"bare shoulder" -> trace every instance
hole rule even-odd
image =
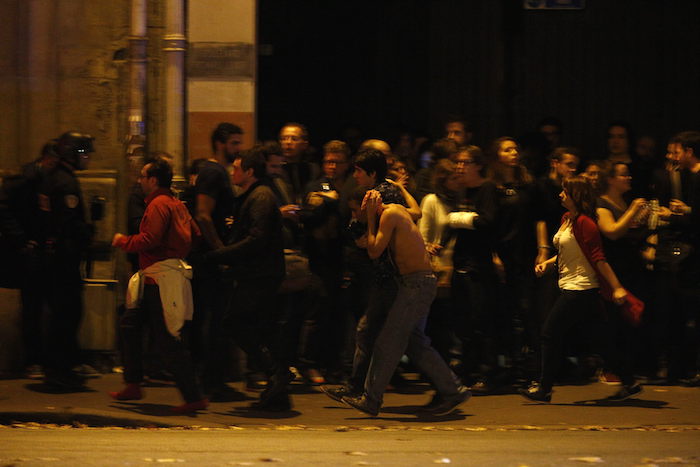
[[[384,214],[390,217],[394,217],[398,218],[408,216],[410,217],[406,208],[399,204],[388,204],[384,210]]]

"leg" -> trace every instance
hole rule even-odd
[[[598,289],[592,289],[583,291],[571,291],[563,290],[554,305],[544,325],[542,332],[542,371],[540,383],[544,392],[550,392],[554,383],[554,377],[561,361],[563,341],[568,331],[575,325],[584,321],[601,306]]]
[[[144,294],[142,306],[148,317],[155,343],[168,369],[173,375],[185,402],[190,403],[200,401],[202,397],[194,370],[190,353],[180,338],[176,338],[169,333],[165,323],[158,286],[146,284],[144,288]]]
[[[436,292],[436,280],[432,274],[418,274],[401,278],[395,301],[387,314],[387,318],[375,343],[365,383],[365,391],[367,399],[373,404],[381,404],[386,387],[408,345],[411,336],[419,322],[426,319]]]

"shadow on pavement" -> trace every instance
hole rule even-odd
[[[381,409],[380,415],[376,417],[366,416],[347,417],[348,420],[356,420],[373,419],[411,423],[428,423],[451,422],[465,420],[469,415],[464,414],[458,409],[446,415],[438,416],[425,412],[421,412],[422,406],[404,406],[386,407],[386,406]],[[385,414],[406,415],[405,417],[394,417],[388,416]],[[348,410],[355,410],[349,407]],[[359,412],[355,411],[356,415]]]
[[[77,388],[69,388],[46,384],[42,382],[36,383],[29,383],[24,386],[27,390],[40,393],[49,394],[61,394],[80,393],[84,393],[97,392],[96,390],[86,386],[84,386]]]
[[[119,402],[113,402],[110,407],[142,415],[151,416],[186,416],[192,418],[196,418],[198,414],[196,412],[187,414],[176,414],[171,412],[170,410],[173,406],[161,404],[144,403],[121,401]]]
[[[278,412],[274,411],[264,411],[249,407],[237,407],[228,412],[217,412],[216,415],[231,416],[252,419],[264,419],[277,420],[294,418],[302,415],[301,412],[295,410],[281,411]]]
[[[668,402],[656,400],[636,399],[629,399],[621,401],[612,401],[604,398],[602,399],[597,399],[577,401],[571,404],[563,404],[566,405],[580,406],[584,405],[587,407],[634,407],[654,409],[671,409],[678,410],[674,407],[668,406]]]

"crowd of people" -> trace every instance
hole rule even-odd
[[[700,385],[697,320],[700,303],[700,131],[685,131],[669,139],[665,158],[656,156],[649,138],[634,144],[630,128],[620,121],[608,126],[608,154],[586,159],[578,149],[560,145],[561,124],[555,119],[542,120],[536,136],[496,138],[485,150],[475,145],[469,123],[457,118],[446,123],[444,137],[428,144],[404,134],[393,147],[376,138],[356,144],[333,139],[316,152],[302,123],[286,123],[277,138],[242,151],[242,128],[222,122],[211,134],[212,156],[191,162],[188,187],[172,190],[172,168],[167,153],[154,153],[143,160],[129,200],[129,232],[114,235],[113,246],[132,254],[133,272],[119,329],[125,388],[110,394],[116,400],[142,399],[142,383],[149,372],[166,370],[186,402],[173,410],[182,413],[205,409],[210,401],[243,400],[245,396],[226,383],[237,367],[247,390],[261,392],[254,409],[276,411],[293,407],[288,385],[296,378],[320,388],[328,397],[374,416],[380,411],[386,387],[409,384],[402,373],[415,372],[435,387],[435,396],[421,410],[440,415],[449,413],[472,396],[518,391],[530,401],[550,402],[555,381],[595,379],[620,386],[609,399],[623,400],[641,393],[643,383]],[[23,295],[26,320],[33,320],[30,289]],[[46,363],[28,352],[28,367]],[[145,325],[152,329],[144,342]],[[144,345],[161,357],[154,359]]]

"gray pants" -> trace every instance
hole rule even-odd
[[[388,312],[384,325],[375,343],[367,376],[365,380],[365,393],[368,400],[373,403],[382,403],[384,392],[404,352],[422,373],[430,379],[439,394],[445,397],[455,395],[458,391],[456,377],[439,354],[430,344],[430,339],[426,336],[424,331],[431,304],[436,294],[436,278],[429,270],[405,275],[398,278],[398,289],[396,298]]]

